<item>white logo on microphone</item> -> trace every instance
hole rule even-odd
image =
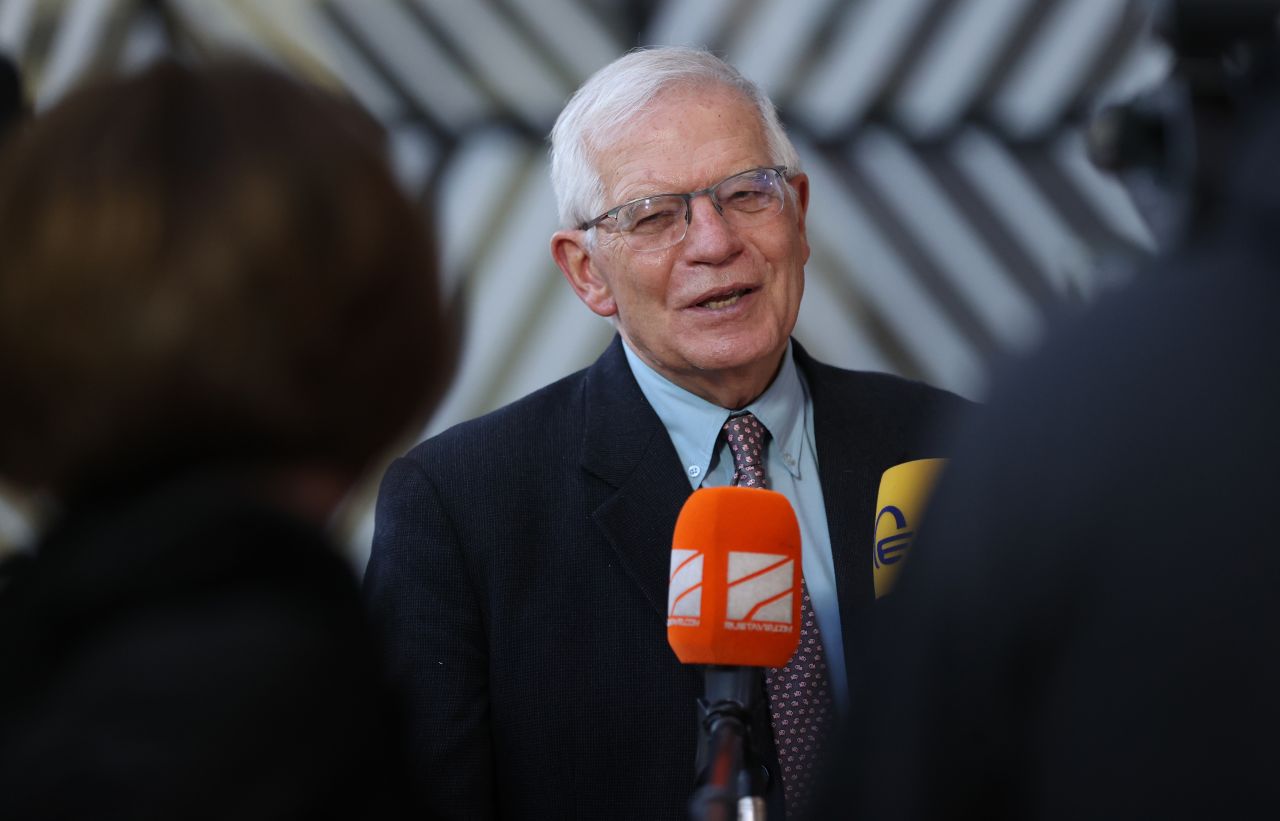
[[[668,626],[674,625],[696,627],[700,625],[703,572],[703,552],[687,549],[672,549],[671,576],[669,580],[668,615]]]
[[[787,555],[746,552],[730,552],[728,559],[728,591],[725,629],[772,632],[788,632],[792,630],[792,601],[795,579],[795,560]]]

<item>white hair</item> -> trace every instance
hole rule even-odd
[[[550,134],[551,179],[557,202],[559,219],[563,228],[574,228],[605,210],[605,191],[595,159],[597,155],[622,128],[650,109],[654,99],[663,91],[674,86],[704,86],[712,83],[740,92],[758,110],[772,164],[787,166],[793,173],[799,169],[799,158],[782,125],[774,105],[761,88],[725,61],[703,49],[680,47],[654,47],[633,50],[596,72],[575,93],[560,114]]]

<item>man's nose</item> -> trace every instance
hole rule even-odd
[[[737,249],[741,241],[736,228],[729,223],[717,203],[708,195],[702,195],[693,198],[689,204],[689,223],[685,243],[687,250],[699,257],[701,261],[719,261]]]

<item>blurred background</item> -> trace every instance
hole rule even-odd
[[[246,53],[359,99],[388,129],[395,169],[410,195],[434,208],[449,298],[463,318],[463,356],[455,384],[422,436],[492,409],[591,362],[609,341],[613,329],[578,303],[548,255],[549,236],[558,226],[547,171],[545,137],[567,97],[589,75],[631,47],[653,44],[703,45],[721,54],[766,88],[778,105],[812,180],[807,290],[796,335],[818,358],[847,367],[894,372],[981,399],[994,360],[1033,348],[1050,315],[1086,303],[1123,280],[1134,259],[1155,250],[1151,232],[1122,187],[1089,165],[1081,129],[1100,105],[1130,97],[1167,76],[1172,56],[1150,33],[1147,5],[1134,0],[386,0],[0,0],[0,51],[21,65],[28,97],[37,112],[92,75],[133,69],[163,54],[198,61],[229,52]],[[339,526],[357,567],[363,567],[371,534],[376,477],[353,496]],[[30,541],[32,529],[22,502],[0,500],[0,549]]]

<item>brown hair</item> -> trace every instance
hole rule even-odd
[[[241,464],[315,463],[356,471],[435,404],[453,363],[426,214],[403,197],[385,163],[382,130],[356,106],[254,64],[230,63],[199,70],[164,61],[136,76],[81,89],[39,118],[10,142],[0,161],[0,472],[21,483],[67,490],[116,474],[215,462]]]

